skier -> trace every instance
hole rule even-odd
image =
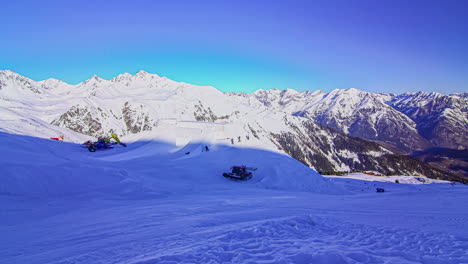
[[[209,150],[208,146],[206,146],[204,147],[206,152],[210,151]]]
[[[246,139],[249,140],[249,135],[246,135]]]
[[[231,144],[234,144],[234,141],[232,137],[231,140]]]
[[[241,140],[241,137],[239,135],[238,137],[238,142],[242,141]]]

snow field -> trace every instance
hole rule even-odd
[[[255,193],[248,189],[212,190],[196,193],[134,199],[123,198],[50,200],[46,203],[35,200],[19,201],[13,197],[0,200],[6,217],[0,219],[0,230],[3,235],[2,241],[9,247],[0,248],[0,261],[7,263],[343,263],[463,263],[467,262],[468,230],[463,228],[468,218],[465,210],[455,210],[464,202],[453,198],[463,198],[467,187],[457,186],[449,197],[430,197],[434,190],[394,195],[390,198],[375,193],[343,196],[259,189]],[[448,192],[443,187],[441,192]]]
[[[148,264],[161,263],[165,264],[180,263],[322,263],[447,263],[463,263],[468,261],[466,250],[468,246],[468,241],[453,236],[421,233],[387,228],[378,228],[362,225],[338,222],[334,219],[321,218],[307,215],[267,221],[222,234],[206,241],[201,245],[186,250],[174,249],[164,253],[154,259],[136,262],[140,264]]]
[[[0,133],[1,176],[0,193],[0,243],[0,263],[219,263],[442,263],[467,263],[468,235],[468,211],[465,205],[468,193],[465,185],[435,184],[416,185],[387,182],[373,182],[342,178],[325,178],[288,156],[246,145],[241,147],[201,141],[196,137],[184,146],[177,146],[171,137],[152,134],[122,138],[129,143],[127,148],[117,145],[113,149],[92,153],[76,144],[4,133]],[[233,165],[245,165],[259,168],[250,181],[242,182],[226,179],[221,175]],[[375,193],[377,187],[386,188],[386,193]],[[201,152],[206,143],[210,145],[210,152]]]
[[[394,183],[397,179],[401,184],[421,184],[442,183],[452,183],[447,181],[428,178],[424,176],[405,176],[401,175],[391,176],[374,176],[362,173],[351,173],[341,176],[324,176],[327,178],[343,178],[360,180],[367,181],[390,182]]]
[[[334,192],[332,184],[314,171],[285,155],[256,149],[237,148],[220,145],[210,145],[210,152],[202,152],[206,142],[195,142],[179,148],[167,142],[153,141],[137,141],[125,147],[116,144],[113,149],[91,153],[77,144],[6,134],[1,134],[9,142],[0,146],[1,153],[9,154],[2,160],[4,175],[4,180],[0,190],[3,194],[47,197],[92,192],[109,192],[120,193],[122,189],[127,190],[129,184],[133,186],[138,185],[155,192],[178,192],[179,188],[190,190],[216,188],[210,185],[220,185],[224,189],[228,185],[258,188],[286,189],[325,193]],[[232,165],[245,165],[258,168],[250,182],[234,183],[221,176],[223,172],[229,171]]]

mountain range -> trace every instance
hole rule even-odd
[[[463,181],[468,180],[468,170],[462,154],[468,148],[468,93],[448,95],[421,92],[396,95],[392,94],[371,93],[355,89],[337,89],[330,92],[314,91],[301,92],[290,89],[259,90],[253,93],[224,93],[210,86],[198,86],[175,81],[142,71],[132,75],[126,72],[107,81],[95,76],[75,86],[55,79],[35,81],[10,71],[0,71],[0,129],[6,132],[44,137],[67,133],[69,140],[80,141],[83,135],[97,137],[113,132],[123,136],[145,133],[155,133],[169,124],[197,124],[218,131],[206,140],[264,148],[284,153],[322,173],[332,173],[357,170],[375,170],[388,174],[424,175],[429,177]],[[451,154],[444,158],[440,158],[442,149]]]

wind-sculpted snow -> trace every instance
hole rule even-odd
[[[0,199],[1,214],[0,221],[0,263],[273,263],[463,263],[467,261],[468,231],[465,227],[468,217],[464,204],[467,198],[466,186],[459,184],[444,184],[410,185],[385,182],[366,182],[349,179],[325,179],[309,168],[284,154],[257,148],[212,143],[208,152],[202,150],[206,142],[194,140],[183,146],[176,146],[172,141],[157,141],[148,131],[146,139],[133,138],[126,148],[116,145],[114,149],[92,153],[76,144],[10,134],[0,133],[1,174]],[[232,181],[221,176],[233,164],[243,164],[257,168],[252,179],[246,182]],[[377,194],[374,188],[385,188],[386,192]]]
[[[127,171],[123,169],[114,168],[110,166],[102,166],[89,160],[85,155],[80,155],[85,149],[76,144],[72,144],[68,143],[0,133],[0,137],[2,141],[0,145],[0,153],[2,157],[1,166],[2,175],[0,189],[0,194],[5,195],[16,195],[41,198],[60,197],[75,195],[96,191],[98,192],[103,191],[108,192],[107,188],[112,187],[114,192],[121,182],[127,178]]]
[[[210,145],[210,152],[203,152],[204,142],[192,143],[181,149],[170,143],[156,141],[134,142],[125,148],[116,144],[113,149],[95,153],[91,153],[80,145],[2,133],[0,135],[4,143],[0,145],[0,152],[5,156],[2,161],[3,167],[2,184],[0,188],[0,194],[33,196],[46,198],[50,197],[94,193],[122,193],[137,185],[149,192],[178,192],[182,189],[195,191],[199,189],[214,188],[234,183],[222,177],[222,173],[228,171],[232,165],[245,165],[257,168],[251,181],[233,185],[236,187],[277,189],[324,193],[332,193],[336,191],[331,183],[316,172],[286,155],[259,149],[237,148],[221,145]]]
[[[269,221],[218,235],[205,241],[202,245],[197,245],[187,248],[174,248],[154,259],[137,262],[133,264],[148,264],[197,263],[322,263],[350,263],[463,263],[468,261],[466,250],[468,246],[468,241],[454,236],[433,233],[417,232],[395,228],[381,228],[343,222],[330,219],[306,215],[301,216]]]

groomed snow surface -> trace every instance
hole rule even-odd
[[[379,176],[371,175],[364,173],[351,173],[341,176],[324,176],[330,178],[346,178],[367,181],[389,182],[407,184],[420,184],[443,183],[451,183],[450,181],[440,180],[429,178],[422,176],[416,175],[418,176],[395,175],[397,176]],[[378,174],[383,175],[378,172]]]
[[[114,149],[92,153],[76,144],[4,133],[0,132],[0,176],[0,263],[264,263],[468,263],[468,227],[467,186],[459,184],[397,184],[390,182],[374,182],[343,178],[325,178],[291,158],[282,154],[260,149],[192,141],[183,147],[158,139],[135,140],[125,148],[116,144]],[[221,175],[233,165],[245,165],[258,168],[251,180],[245,182],[228,180]],[[377,187],[386,189],[385,193],[375,193]],[[210,152],[201,152],[206,143],[210,148]]]

